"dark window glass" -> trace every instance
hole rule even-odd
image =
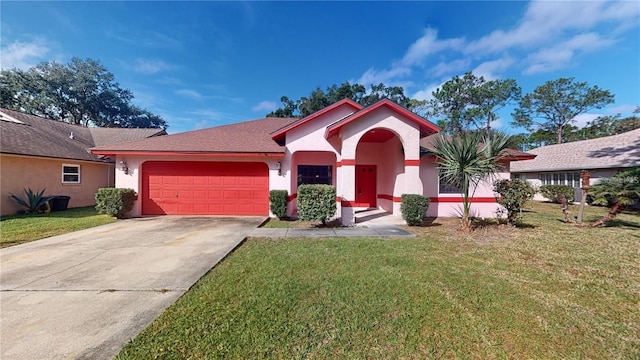
[[[332,166],[320,165],[298,165],[298,177],[297,179],[298,185],[307,184],[323,184],[332,185]]]
[[[457,185],[447,183],[440,175],[439,177],[439,193],[450,194],[460,194],[461,192],[460,187],[456,186]]]

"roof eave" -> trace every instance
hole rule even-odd
[[[280,152],[274,152],[270,151],[262,152],[209,152],[187,151],[173,151],[151,150],[111,150],[91,149],[90,152],[95,155],[108,155],[112,156],[117,155],[150,155],[173,156],[199,156],[242,157],[284,157],[284,151]]]

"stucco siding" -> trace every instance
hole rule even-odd
[[[52,159],[24,156],[16,156],[4,154],[0,154],[1,188],[1,199],[0,203],[2,215],[14,214],[23,208],[19,206],[9,197],[9,193],[24,197],[24,188],[30,188],[34,190],[46,188],[45,195],[63,195],[70,196],[69,207],[77,207],[90,206],[95,204],[94,196],[98,188],[114,186],[113,164],[88,162],[73,160]],[[80,165],[80,184],[75,184],[62,183],[62,164]]]

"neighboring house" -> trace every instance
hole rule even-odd
[[[345,225],[356,223],[356,211],[372,208],[379,208],[400,217],[400,196],[406,193],[424,194],[431,199],[428,216],[457,216],[461,211],[461,195],[449,189],[440,189],[436,159],[423,151],[430,141],[427,137],[440,131],[437,126],[389,100],[382,100],[366,108],[346,98],[303,119],[268,118],[108,146],[92,148],[93,155],[116,156],[116,163],[126,165],[116,170],[116,186],[135,189],[139,194],[132,216],[168,214],[269,215],[269,190],[276,189],[288,190],[289,195],[288,214],[296,214],[297,187],[301,184],[330,184],[336,186],[338,215]],[[491,183],[482,183],[474,195],[473,216],[494,217],[499,206],[495,201]],[[498,177],[509,178],[508,165],[510,161],[533,157],[527,153],[515,152],[504,160],[507,169]]]
[[[0,210],[2,215],[14,214],[22,208],[9,197],[10,193],[24,198],[24,188],[39,189],[47,188],[45,195],[63,195],[70,196],[69,207],[89,206],[95,204],[94,195],[98,188],[114,186],[115,175],[113,158],[89,154],[88,148],[122,142],[127,142],[167,134],[161,129],[89,128],[56,121],[11,110],[0,108]]]
[[[616,135],[593,139],[545,146],[530,150],[529,153],[537,155],[534,160],[515,163],[511,166],[512,177],[526,179],[536,187],[553,184],[567,185],[575,187],[575,199],[580,199],[580,174],[581,170],[588,170],[591,175],[590,183],[594,184],[603,178],[607,178],[626,168],[640,166],[640,129],[630,131]],[[536,199],[545,200],[541,195],[536,195]]]

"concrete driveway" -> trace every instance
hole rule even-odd
[[[0,250],[0,358],[5,359],[112,359],[126,343],[148,325],[183,294],[202,276],[242,242],[244,238],[265,219],[258,217],[164,217],[131,219]]]

